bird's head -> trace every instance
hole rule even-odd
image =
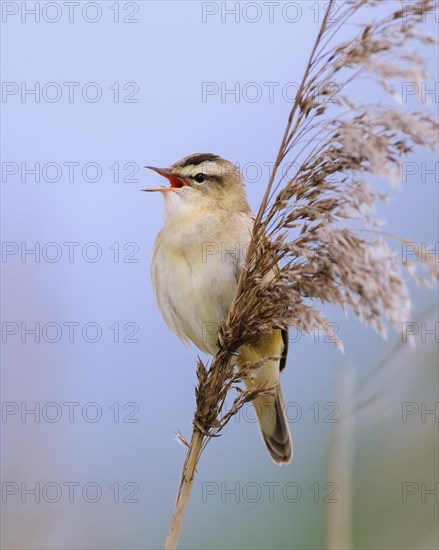
[[[242,175],[235,165],[217,155],[206,153],[189,155],[178,161],[170,167],[162,169],[149,166],[146,167],[162,175],[169,181],[170,185],[157,188],[144,189],[143,191],[163,193],[165,199],[165,205],[174,209],[206,209],[219,208],[229,210],[246,212],[250,211],[247,200]]]

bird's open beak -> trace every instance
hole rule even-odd
[[[142,191],[149,192],[163,192],[174,191],[183,187],[187,185],[185,181],[171,174],[164,169],[148,166],[144,167],[154,171],[158,173],[168,179],[171,185],[168,187],[163,186],[159,188],[154,188],[142,189]]]

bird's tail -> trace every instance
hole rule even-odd
[[[253,402],[256,411],[263,440],[273,461],[278,464],[287,464],[291,462],[293,454],[292,439],[286,416],[284,403],[281,389],[278,383],[275,395],[261,395],[255,398]]]

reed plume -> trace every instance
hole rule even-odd
[[[238,373],[235,366],[240,347],[258,340],[275,328],[295,327],[303,333],[309,333],[317,323],[324,331],[328,324],[317,306],[327,303],[349,309],[359,318],[384,335],[389,323],[398,329],[408,316],[410,302],[402,270],[407,269],[412,279],[423,284],[437,277],[437,264],[430,254],[420,265],[428,270],[428,278],[423,278],[389,246],[389,240],[396,239],[403,245],[412,241],[391,236],[381,231],[375,210],[377,202],[386,200],[387,192],[372,185],[378,176],[391,182],[400,179],[401,160],[419,147],[437,148],[438,124],[427,112],[412,112],[405,108],[354,100],[348,89],[361,79],[370,79],[396,99],[401,81],[416,82],[427,79],[425,59],[414,51],[414,45],[435,46],[435,40],[419,28],[424,14],[434,8],[433,0],[420,0],[407,6],[400,2],[398,10],[374,21],[368,12],[380,3],[376,0],[352,0],[344,3],[336,23],[329,19],[334,0],[330,0],[285,129],[274,167],[255,221],[252,238],[228,315],[218,333],[218,352],[208,365],[198,360],[197,373],[196,406],[190,443],[178,435],[188,448],[165,548],[176,548],[197,464],[204,447],[244,405],[262,392],[272,392],[271,388],[261,387],[246,392],[238,385],[256,365],[248,365]],[[339,31],[358,14],[369,23],[357,24],[349,41],[337,41]],[[277,177],[280,167],[286,160],[299,166],[293,178]],[[237,392],[232,407],[225,411],[225,400],[231,390]],[[266,277],[277,264],[279,268],[274,278]]]

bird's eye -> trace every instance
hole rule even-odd
[[[203,173],[199,173],[194,177],[194,181],[201,184],[202,183],[205,181],[206,177]]]

